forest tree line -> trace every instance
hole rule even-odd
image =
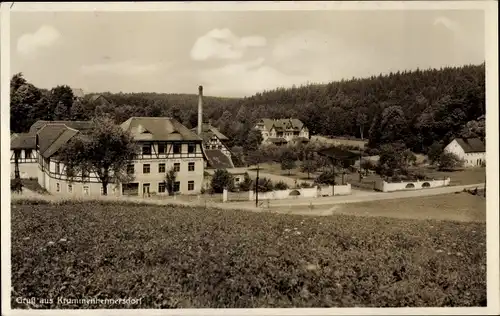
[[[231,139],[229,146],[244,146],[250,131],[260,118],[300,118],[309,129],[311,135],[338,136],[348,136],[368,139],[370,147],[377,148],[384,144],[401,143],[414,152],[425,154],[434,143],[446,144],[454,137],[484,137],[485,109],[485,63],[479,65],[399,72],[359,79],[344,80],[325,84],[317,84],[288,88],[279,88],[243,98],[204,97],[204,121],[210,120],[220,131]],[[100,104],[91,101],[92,95],[87,95],[82,99],[74,100],[71,88],[67,86],[59,86],[49,90],[40,89],[31,84],[20,74],[15,74],[11,81],[11,132],[25,132],[37,119],[58,120],[64,119],[83,120],[107,114],[113,118],[116,123],[120,123],[132,116],[169,116],[178,120],[189,128],[195,127],[197,123],[197,95],[146,93],[101,93],[111,104]]]

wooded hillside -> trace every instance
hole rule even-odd
[[[371,147],[377,147],[381,144],[402,141],[415,152],[425,152],[434,141],[447,142],[454,136],[484,136],[485,92],[485,64],[437,69],[400,72],[366,78],[288,88],[279,88],[242,99],[204,97],[204,119],[209,120],[232,140],[231,145],[243,146],[250,130],[260,117],[274,118],[297,117],[309,127],[311,134],[364,137],[369,139]],[[24,79],[21,74],[16,74],[11,80],[11,131],[16,132],[26,131],[33,122],[39,119],[88,119],[94,115],[110,114],[118,124],[133,116],[170,116],[176,118],[188,127],[194,127],[197,122],[197,95],[142,93],[101,94],[112,104],[95,104],[89,95],[80,101],[72,102],[73,95],[69,86],[59,86],[50,91],[38,89]]]

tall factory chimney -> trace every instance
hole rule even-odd
[[[202,133],[203,115],[203,86],[200,85],[199,87],[198,102],[198,122],[197,131],[198,135],[201,135]]]

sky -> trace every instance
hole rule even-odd
[[[206,11],[202,12],[11,12],[11,74],[22,72],[27,80],[38,87],[49,89],[58,85],[67,85],[89,92],[128,92],[197,93],[197,85],[203,85],[205,94],[215,96],[241,97],[276,88],[309,83],[323,83],[355,77],[365,77],[393,71],[479,64],[485,60],[484,11],[463,10],[393,11],[319,11],[251,11],[229,12]]]

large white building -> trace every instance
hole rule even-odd
[[[485,144],[481,139],[477,138],[456,138],[448,144],[444,149],[445,152],[449,152],[457,155],[460,159],[464,160],[464,167],[475,167],[482,166],[486,161],[486,155]]]
[[[298,119],[288,118],[290,119],[271,119],[263,118],[254,126],[262,133],[263,143],[273,144],[278,145],[287,144],[291,142],[309,142],[309,132],[306,126]]]
[[[167,171],[173,168],[176,172],[176,178],[174,184],[174,192],[181,194],[197,194],[201,191],[203,184],[205,158],[203,152],[201,138],[177,121],[173,119],[164,117],[133,117],[121,124],[122,129],[131,133],[134,140],[138,143],[140,150],[136,159],[127,166],[127,171],[134,179],[129,183],[112,183],[107,186],[108,195],[135,195],[168,194],[165,181]],[[79,195],[99,195],[103,194],[102,185],[96,174],[91,172],[74,175],[71,180],[66,176],[67,172],[65,167],[58,159],[58,151],[75,136],[82,132],[61,123],[47,124],[36,133],[36,145],[38,157],[38,183],[49,192],[54,194]]]

